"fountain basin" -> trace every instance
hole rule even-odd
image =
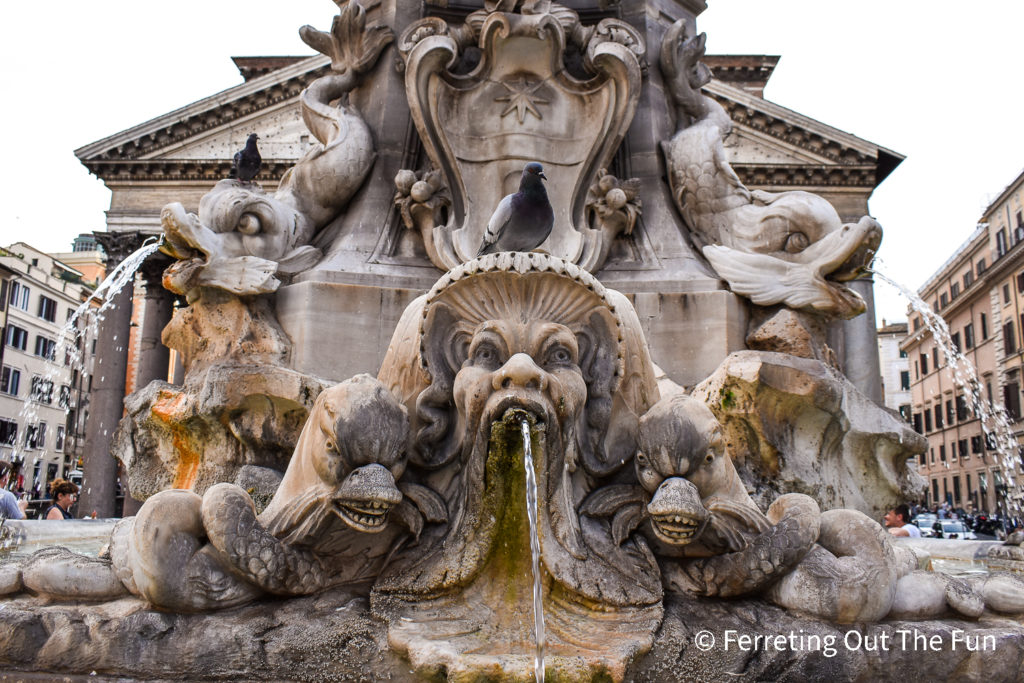
[[[371,614],[365,600],[339,589],[308,597],[255,604],[208,614],[175,614],[153,610],[134,597],[100,604],[45,603],[28,595],[6,603],[0,627],[0,668],[9,673],[37,671],[71,675],[96,672],[101,676],[131,680],[168,679],[206,681],[230,679],[265,680],[424,681],[406,659],[389,649],[387,626]],[[758,600],[683,599],[672,595],[666,599],[664,621],[654,638],[652,650],[627,666],[623,681],[706,680],[807,680],[824,670],[835,681],[922,679],[1008,681],[1019,680],[1019,662],[1024,660],[1024,627],[1015,619],[987,615],[976,621],[951,619],[920,622],[891,621],[870,625],[839,625],[793,614]],[[753,650],[738,647],[734,639],[726,649],[724,638],[742,635],[790,635],[804,636],[791,647]],[[552,657],[546,661],[550,680],[590,680],[582,668],[571,668],[573,657]],[[901,647],[899,634],[903,631],[930,639],[938,636],[941,649],[914,649],[912,640]],[[516,668],[518,677],[494,668],[494,680],[528,680],[533,675],[524,655]],[[954,634],[959,638],[994,644],[994,649],[971,651],[962,645],[951,651]],[[887,650],[869,651],[865,644],[886,634]],[[713,647],[697,646],[700,632],[709,632],[716,638]],[[812,648],[811,635],[828,641],[836,651]],[[457,670],[447,670],[450,681],[459,679]]]
[[[1000,541],[972,541],[966,540],[922,538],[918,539],[898,538],[895,543],[914,549],[919,556],[922,569],[953,574],[968,574],[1007,571],[1024,576],[1024,548],[1006,545]]]
[[[58,546],[89,557],[96,557],[109,541],[112,530],[118,519],[77,519],[73,520],[7,520],[0,529],[0,563],[26,557],[43,548]]]

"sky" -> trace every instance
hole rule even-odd
[[[782,57],[764,92],[766,99],[908,157],[874,192],[868,207],[885,229],[878,270],[914,289],[919,288],[970,235],[984,209],[1024,168],[1024,87],[1020,86],[1024,1],[990,0],[968,4],[938,0],[709,0],[709,7],[698,19],[698,29],[708,34],[708,54],[768,54]],[[73,150],[242,82],[230,56],[314,54],[297,36],[303,23],[327,31],[338,7],[330,0],[178,0],[172,4],[111,0],[89,3],[53,0],[11,5],[0,28],[0,87],[7,103],[0,115],[6,164],[1,164],[0,245],[22,240],[49,252],[69,251],[77,233],[103,230],[111,193],[74,158]],[[888,284],[876,282],[876,320],[906,320],[906,303]]]

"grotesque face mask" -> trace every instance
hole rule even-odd
[[[575,334],[565,325],[543,321],[489,320],[479,325],[469,341],[467,357],[455,378],[453,391],[456,407],[469,424],[489,423],[499,419],[510,409],[525,411],[536,422],[564,427],[563,421],[579,415],[587,396],[587,388],[579,362],[579,344]]]

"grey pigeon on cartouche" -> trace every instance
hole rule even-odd
[[[498,205],[488,223],[482,244],[476,256],[499,252],[512,251],[526,252],[536,248],[547,239],[553,227],[554,215],[543,181],[547,179],[540,163],[530,162],[524,167],[518,192],[505,196]]]
[[[244,148],[234,155],[232,168],[229,178],[236,178],[239,180],[247,182],[255,178],[261,169],[262,161],[257,145],[258,135],[252,132],[248,137]]]

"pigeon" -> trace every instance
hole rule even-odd
[[[261,170],[262,160],[257,145],[258,136],[255,132],[248,136],[244,149],[238,152],[234,155],[232,168],[229,177],[248,182],[255,178]]]
[[[553,226],[554,214],[543,181],[547,179],[540,163],[530,162],[524,167],[518,192],[505,196],[498,205],[490,219],[477,257],[487,254],[505,251],[531,251],[544,242],[550,234]]]

